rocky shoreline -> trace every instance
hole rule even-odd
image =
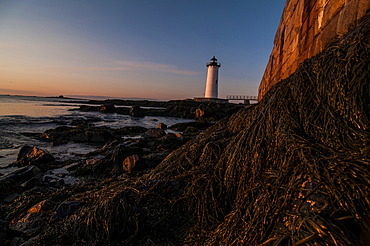
[[[178,117],[190,119],[214,121],[219,120],[236,112],[245,106],[241,104],[225,103],[220,103],[209,101],[180,100],[164,101],[150,101],[144,100],[140,101],[130,100],[117,100],[90,100],[85,102],[78,108],[71,110],[79,110],[85,112],[92,112],[115,113],[137,117],[152,116],[174,117]],[[82,103],[79,101],[69,101],[69,103]]]
[[[165,159],[169,154],[200,134],[204,130],[213,125],[215,120],[229,115],[243,107],[233,104],[225,104],[185,102],[177,101],[162,109],[150,109],[142,107],[159,107],[161,102],[144,103],[132,105],[128,108],[117,107],[116,100],[113,104],[105,102],[99,106],[89,106],[83,105],[76,110],[128,114],[134,117],[140,117],[148,115],[181,117],[197,119],[195,121],[175,124],[169,127],[162,123],[158,124],[157,128],[149,129],[137,126],[128,126],[117,129],[113,129],[109,127],[95,127],[89,120],[77,122],[72,122],[70,126],[62,125],[54,129],[50,129],[42,133],[35,133],[27,135],[39,141],[48,142],[52,146],[62,145],[70,142],[87,144],[96,146],[96,150],[80,156],[79,159],[59,160],[47,152],[35,146],[25,146],[20,150],[16,161],[8,166],[20,168],[0,178],[0,245],[32,245],[35,238],[55,222],[69,216],[86,203],[85,201],[68,201],[73,196],[97,189],[107,183],[114,182],[125,182],[136,179],[149,172]]]

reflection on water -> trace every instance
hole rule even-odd
[[[73,105],[67,105],[61,101],[61,99],[31,97],[15,96],[8,96],[0,95],[0,116],[6,116],[6,115],[10,116],[15,115],[25,115],[33,117],[50,116],[54,116],[69,113],[65,110],[73,107]],[[51,104],[48,102],[54,102]]]

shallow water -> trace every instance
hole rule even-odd
[[[106,114],[98,112],[91,112],[69,111],[67,110],[79,107],[79,105],[67,103],[71,99],[32,97],[12,96],[0,95],[0,168],[8,165],[15,161],[20,148],[25,145],[36,146],[48,151],[59,159],[63,159],[74,158],[74,153],[83,154],[90,152],[96,147],[82,144],[70,143],[64,145],[54,146],[50,147],[49,143],[38,141],[21,133],[41,133],[48,129],[52,129],[62,125],[70,125],[73,120],[91,120],[94,126],[107,126],[113,128],[120,128],[126,126],[140,126],[148,128],[155,128],[160,122],[170,126],[176,123],[191,121],[186,119],[166,117],[155,117],[151,116],[143,117],[133,117],[126,115],[114,114]],[[0,173],[6,173],[10,169],[0,169]],[[83,99],[80,104],[84,104]]]

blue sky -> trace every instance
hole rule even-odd
[[[203,96],[207,69],[205,65],[214,54],[222,65],[219,74],[219,97],[230,95],[257,95],[257,90],[273,46],[273,41],[285,2],[281,0],[231,0],[227,1],[215,0],[190,0],[186,1],[160,0],[0,0],[0,94],[16,94],[50,96],[60,95],[103,96],[110,98],[151,98],[165,100],[190,98]]]

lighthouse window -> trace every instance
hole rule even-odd
[[[216,84],[218,84],[218,78],[216,81]]]

